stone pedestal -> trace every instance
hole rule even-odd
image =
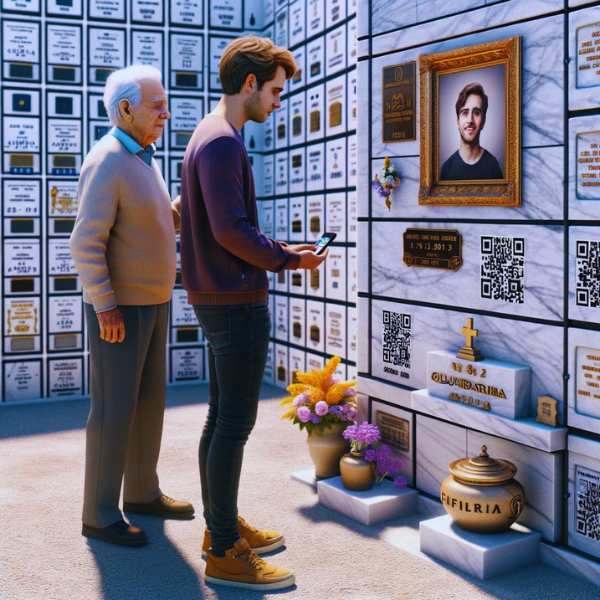
[[[313,468],[308,470],[299,471],[291,473],[291,478],[296,481],[303,484],[311,486],[315,490],[317,489],[317,485],[318,479],[315,474],[315,469]]]
[[[365,525],[371,525],[392,519],[409,515],[417,512],[418,492],[410,488],[398,490],[390,480],[385,480],[380,484],[375,484],[371,490],[359,492],[344,489],[340,476],[326,480],[322,480],[317,483],[318,495],[320,503]]]
[[[482,580],[508,573],[539,561],[541,534],[515,523],[508,532],[497,534],[481,534],[465,531],[456,526],[449,515],[420,522],[420,546],[422,552],[445,562]]]

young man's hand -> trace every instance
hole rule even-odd
[[[119,310],[116,306],[115,308],[104,312],[96,313],[100,328],[100,335],[101,339],[111,343],[119,342],[123,342],[125,335],[125,328],[123,319]]]
[[[309,270],[317,268],[326,258],[330,249],[326,249],[324,253],[320,255],[316,255],[313,251],[308,250],[300,251],[300,262],[298,268],[301,269],[305,269]]]
[[[314,244],[295,244],[297,245],[288,244],[287,249],[293,251],[300,253],[300,252],[308,250],[314,251],[316,249],[316,245]]]

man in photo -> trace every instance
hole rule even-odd
[[[503,174],[498,161],[492,154],[480,145],[480,137],[485,125],[488,106],[488,99],[481,84],[477,83],[470,83],[463,88],[458,97],[456,104],[457,125],[460,136],[460,148],[446,160],[442,166],[440,180],[484,180],[503,179]]]
[[[285,542],[279,531],[257,529],[247,524],[237,513],[238,492],[244,447],[255,423],[270,338],[271,323],[268,308],[268,271],[316,269],[328,255],[316,256],[313,245],[293,246],[267,238],[259,230],[254,181],[250,160],[239,132],[247,121],[262,123],[280,106],[280,95],[297,68],[291,53],[276,46],[267,38],[247,36],[236,39],[225,50],[220,60],[219,74],[223,95],[216,109],[205,117],[197,127],[186,150],[181,179],[181,261],[183,285],[209,343],[209,408],[199,447],[200,478],[206,528],[202,549],[207,555],[205,578],[210,583],[260,591],[274,590],[294,585],[292,571],[264,562],[258,555],[274,550]],[[264,485],[258,478],[254,485]]]
[[[78,187],[79,210],[70,242],[71,254],[82,283],[85,314],[89,333],[91,410],[86,429],[86,455],[82,535],[122,545],[139,545],[147,542],[146,532],[125,522],[118,503],[123,483],[124,511],[170,518],[189,517],[195,512],[191,503],[172,500],[160,490],[157,469],[163,426],[166,390],[166,352],[169,306],[176,273],[176,246],[175,229],[179,216],[171,205],[168,190],[153,154],[155,141],[163,134],[165,123],[170,117],[160,71],[150,66],[132,66],[112,73],[105,84],[104,101],[113,128],[91,150],[84,161]]]

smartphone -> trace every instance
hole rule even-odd
[[[337,233],[331,233],[325,232],[316,244],[315,254],[319,256],[323,253],[328,246],[333,242],[336,237]]]

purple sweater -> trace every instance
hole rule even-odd
[[[197,127],[186,150],[181,173],[181,222],[180,237],[183,286],[188,291],[188,302],[193,305],[229,305],[268,301],[268,281],[265,270],[276,272],[286,269],[297,269],[301,254],[287,249],[287,244],[274,241],[260,233],[259,228],[253,176],[248,156],[241,136],[225,118],[211,114],[205,117]]]

